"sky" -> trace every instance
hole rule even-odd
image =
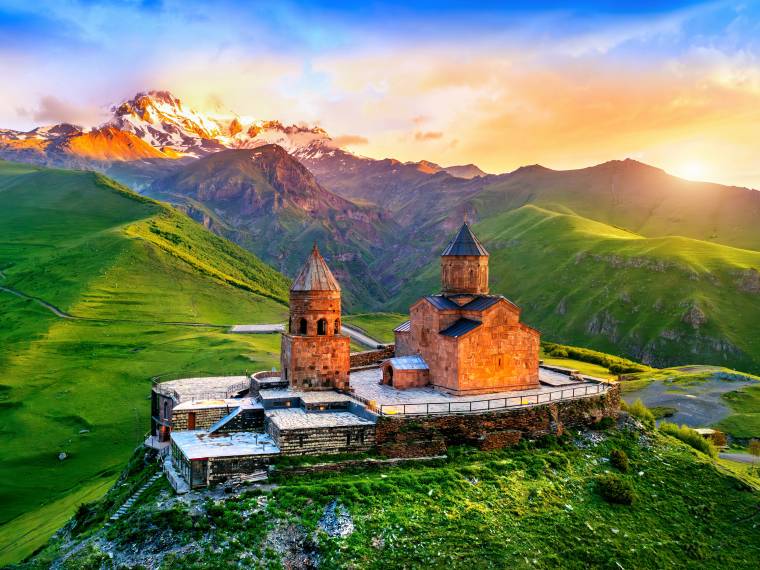
[[[760,188],[760,2],[477,2],[294,2],[283,0],[260,2],[124,1],[120,2],[0,0],[0,128],[26,129],[64,121],[90,126],[107,120],[109,107],[148,89],[167,89],[198,110],[321,126],[354,153],[377,158],[424,159],[445,165],[475,163],[488,172],[501,173],[532,163],[558,169],[579,168],[614,159],[635,158],[684,177]]]

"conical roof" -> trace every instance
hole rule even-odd
[[[340,286],[321,255],[315,243],[308,259],[294,280],[290,290],[293,291],[341,291]]]
[[[487,251],[470,229],[469,225],[465,221],[456,235],[443,251],[441,256],[489,256]]]

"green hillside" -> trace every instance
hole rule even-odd
[[[214,235],[169,207],[139,196],[94,173],[43,169],[0,162],[0,287],[0,385],[0,505],[0,564],[30,553],[61,525],[81,500],[95,498],[106,491],[148,428],[150,378],[155,375],[176,376],[229,373],[269,367],[277,360],[278,338],[266,335],[227,335],[223,324],[280,322],[286,317],[287,279],[246,251]],[[74,318],[63,318],[30,297],[43,301]]]
[[[559,440],[548,438],[501,451],[484,453],[467,448],[450,448],[448,458],[394,466],[381,465],[310,474],[294,473],[281,465],[271,486],[232,489],[232,494],[198,495],[175,502],[161,478],[116,525],[104,530],[101,522],[129,491],[115,488],[108,499],[83,511],[74,530],[63,533],[23,568],[42,568],[64,560],[63,568],[215,568],[231,566],[251,568],[579,568],[756,568],[760,552],[760,530],[757,523],[760,481],[727,464],[720,464],[676,439],[628,424],[625,429],[570,434]],[[136,471],[126,483],[134,489],[149,476],[151,468]],[[630,489],[631,494],[603,492],[608,481]],[[628,460],[623,468],[609,459],[622,451]]]
[[[473,228],[490,252],[491,291],[504,294],[522,307],[524,320],[543,331],[548,340],[591,347],[605,352],[624,355],[657,366],[692,363],[718,364],[752,372],[760,371],[760,293],[756,281],[760,275],[760,253],[682,237],[646,238],[631,232],[575,215],[528,205],[487,218]],[[438,259],[434,257],[406,288],[391,308],[402,311],[419,296],[438,289]]]

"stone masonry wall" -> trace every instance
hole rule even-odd
[[[359,352],[350,353],[350,368],[353,369],[378,364],[382,361],[391,358],[395,355],[395,344],[390,344],[381,349]]]
[[[243,474],[250,474],[267,469],[272,460],[277,454],[242,456],[213,458],[209,458],[207,478],[208,484],[213,484]]]
[[[194,410],[175,410],[172,414],[172,431],[188,431],[188,417],[191,412],[195,414],[195,430],[207,429],[223,417],[229,414],[233,409],[224,407],[211,408]]]
[[[295,389],[314,390],[344,389],[348,387],[348,378],[350,358],[350,339],[346,336],[303,336],[284,334],[282,338],[281,349],[281,368],[283,377],[287,377],[290,386]]]
[[[527,408],[496,412],[439,416],[381,416],[376,426],[376,437],[378,449],[382,454],[392,457],[430,456],[444,454],[449,445],[469,444],[484,450],[498,449],[517,444],[523,438],[535,438],[549,434],[562,435],[566,429],[588,426],[606,417],[616,418],[619,412],[620,402],[619,385],[613,385],[605,394],[535,406]]]
[[[297,429],[281,430],[270,420],[266,427],[269,434],[284,455],[315,455],[345,453],[355,453],[369,451],[376,443],[375,426],[346,426],[323,428]]]

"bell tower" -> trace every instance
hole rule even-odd
[[[290,311],[287,332],[283,334],[281,345],[281,368],[283,379],[288,381],[291,388],[301,390],[347,389],[348,385],[350,338],[341,334],[341,288],[320,253],[315,243],[310,255],[290,287]]]
[[[441,254],[441,274],[442,294],[447,295],[487,295],[489,291],[489,267],[488,262],[489,254],[465,222],[461,227],[456,235]]]

